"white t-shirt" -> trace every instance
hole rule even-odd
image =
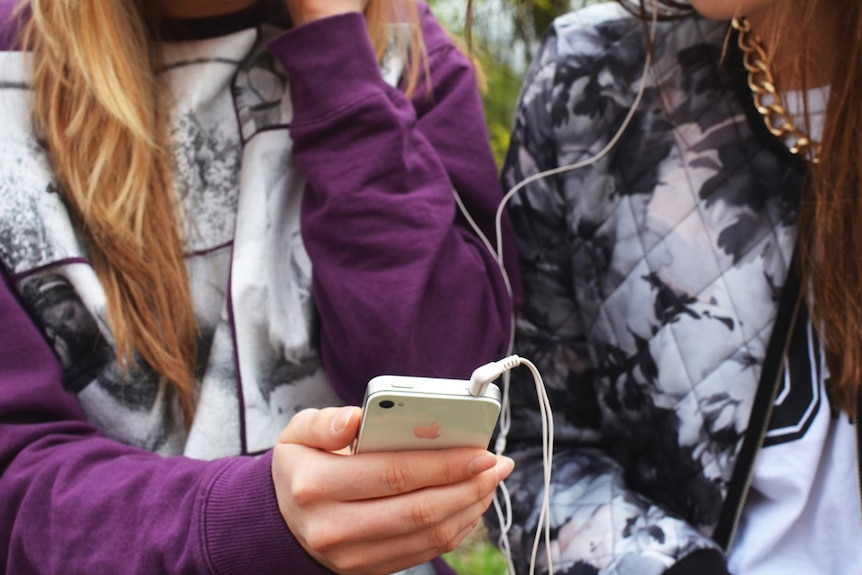
[[[806,313],[798,321],[785,365],[783,384],[777,396],[764,445],[756,460],[751,486],[734,543],[729,552],[729,570],[735,575],[857,575],[862,573],[862,509],[857,468],[856,431],[846,415],[833,410],[826,395],[827,372],[820,343],[813,330]],[[808,93],[808,104],[811,115],[811,130],[816,141],[821,133],[828,91],[815,90]],[[800,111],[802,107],[800,94],[792,94],[785,101],[788,110]],[[806,125],[795,119],[800,127]]]
[[[803,334],[795,334],[790,358],[785,365],[784,385],[779,391],[765,444],[756,461],[752,483],[735,542],[729,553],[729,569],[735,575],[846,575],[862,573],[862,516],[857,479],[855,429],[845,414],[834,413],[825,394],[825,372],[820,348],[809,321],[805,320]]]

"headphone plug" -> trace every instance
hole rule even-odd
[[[504,373],[521,364],[521,358],[516,355],[511,355],[499,360],[485,364],[475,369],[472,373],[470,379],[470,384],[468,390],[471,395],[478,397],[483,395],[488,385]]]

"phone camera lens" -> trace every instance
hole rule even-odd
[[[393,407],[395,405],[393,401],[389,400],[383,400],[379,402],[379,406],[384,409],[389,409]]]

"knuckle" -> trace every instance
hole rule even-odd
[[[292,482],[290,488],[291,496],[299,507],[306,507],[310,506],[321,499],[321,488],[319,482],[313,480],[306,474],[299,473]]]
[[[338,573],[358,573],[363,571],[366,566],[359,555],[354,553],[347,553],[349,554],[339,555],[333,559],[333,563]]]
[[[307,526],[303,537],[308,546],[312,549],[324,554],[328,552],[333,546],[335,540],[333,530],[330,525],[324,525],[317,522]]]
[[[429,544],[434,551],[439,555],[448,553],[456,548],[458,543],[456,538],[457,532],[455,528],[445,524],[441,524],[430,530],[429,537]]]
[[[403,493],[412,490],[413,482],[413,478],[411,473],[404,465],[397,465],[388,466],[383,476],[383,479],[386,489],[393,493]]]
[[[418,502],[413,505],[411,509],[411,518],[414,526],[419,530],[423,530],[436,525],[437,519],[434,508],[426,502]]]

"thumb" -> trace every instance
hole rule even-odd
[[[280,443],[292,443],[330,451],[336,451],[349,446],[357,434],[360,420],[361,408],[354,406],[334,407],[320,409],[305,409],[295,414],[278,438]]]

